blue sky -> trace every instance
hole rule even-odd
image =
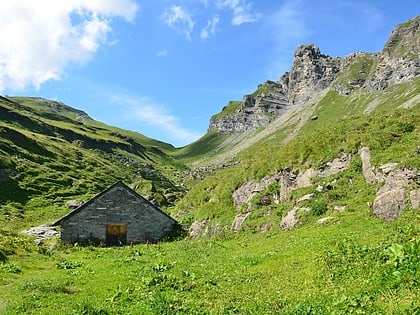
[[[210,117],[218,112],[231,100],[241,100],[244,94],[252,93],[259,84],[267,80],[278,80],[291,66],[295,49],[300,44],[313,43],[320,47],[321,53],[342,57],[357,51],[378,52],[382,49],[394,26],[420,14],[420,0],[318,0],[67,0],[2,0],[0,4],[0,93],[4,95],[40,96],[60,101],[86,112],[93,118],[114,126],[139,132],[149,137],[170,143],[178,147],[191,143],[206,132]]]

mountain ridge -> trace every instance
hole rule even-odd
[[[233,101],[223,108],[222,112],[213,116],[210,120],[208,131],[216,130],[218,132],[241,132],[267,126],[278,116],[284,113],[286,108],[302,105],[321,91],[331,86],[342,95],[349,95],[357,88],[365,88],[371,91],[380,91],[391,85],[406,82],[414,79],[419,73],[419,45],[415,43],[419,42],[419,16],[397,26],[392,32],[381,53],[353,53],[343,58],[324,55],[316,45],[312,44],[300,45],[295,52],[291,70],[282,75],[278,81],[268,81],[259,85],[253,94],[245,95],[242,101]],[[347,76],[340,77],[350,67]]]

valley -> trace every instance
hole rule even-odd
[[[291,69],[276,82],[268,81],[257,86],[256,90],[238,101],[232,101],[210,119],[208,132],[195,142],[181,148],[93,120],[88,114],[60,102],[41,98],[0,96],[0,314],[403,314],[418,314],[420,310],[420,101],[419,16],[396,27],[382,51],[377,53],[356,53],[342,58],[326,56],[314,44],[297,47]],[[185,228],[185,235],[166,242],[113,247],[61,243],[58,234],[35,245],[34,238],[21,232],[35,226],[51,224],[69,212],[71,202],[85,202],[119,180],[178,221]]]

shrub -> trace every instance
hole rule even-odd
[[[328,202],[322,199],[315,199],[311,206],[310,214],[314,216],[318,216],[322,215],[326,213],[328,209]]]

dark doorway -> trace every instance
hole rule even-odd
[[[106,227],[106,246],[121,246],[126,245],[127,237],[127,225],[125,224],[108,224]]]

